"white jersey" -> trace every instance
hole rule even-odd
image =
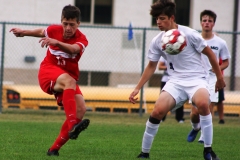
[[[167,82],[169,79],[169,75],[167,70],[164,70],[161,80],[161,82]],[[167,61],[162,57],[161,56],[159,62],[163,62],[167,67]]]
[[[225,41],[219,37],[215,35],[214,36],[214,37],[208,40],[206,40],[206,41],[208,45],[212,50],[215,54],[217,58],[218,62],[220,57],[223,60],[230,59],[231,57],[227,47],[227,45]],[[212,67],[207,56],[203,54],[202,55],[203,59],[205,64],[206,64],[208,70],[211,70],[212,68]]]
[[[189,80],[201,78],[205,78],[208,76],[208,72],[202,60],[202,51],[207,45],[206,41],[203,39],[199,32],[186,26],[178,25],[178,30],[182,31],[184,33],[186,37],[187,45],[184,50],[177,55],[172,55],[168,54],[162,50],[161,45],[161,39],[165,32],[163,31],[159,33],[156,37],[154,37],[150,45],[150,47],[148,53],[148,59],[151,61],[159,61],[160,57],[163,56],[165,60],[166,59],[168,63],[167,68],[169,75],[169,80]]]

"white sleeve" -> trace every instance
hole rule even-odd
[[[159,62],[164,62],[165,64],[165,59],[161,56],[159,60]]]
[[[225,41],[222,42],[224,43],[222,43],[220,51],[219,56],[222,60],[230,59],[231,57],[231,56],[227,47],[227,45]]]
[[[148,59],[151,61],[159,61],[160,57],[162,56],[163,52],[161,49],[160,34],[158,35],[154,38],[153,39],[151,42],[148,52]]]
[[[199,32],[195,31],[194,31],[190,34],[188,34],[190,39],[189,38],[190,42],[189,43],[195,48],[198,53],[201,53],[206,46],[207,48],[207,43],[202,37]]]

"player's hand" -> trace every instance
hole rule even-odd
[[[218,79],[215,86],[215,92],[216,92],[224,88],[226,85],[223,79]]]
[[[138,89],[134,89],[134,91],[130,94],[129,99],[130,102],[134,104],[135,104],[138,99],[139,98],[134,98],[139,92],[139,90]]]
[[[8,32],[12,32],[16,37],[24,37],[23,32],[23,30],[19,28],[13,28]]]
[[[39,41],[40,44],[41,42],[41,47],[46,47],[46,48],[50,45],[55,46],[60,42],[55,39],[54,39],[47,37],[43,37],[45,38],[41,38]]]

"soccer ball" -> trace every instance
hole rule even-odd
[[[168,54],[172,55],[176,55],[180,53],[186,46],[187,45],[185,35],[184,33],[176,29],[170,29],[172,30],[168,30],[163,36],[161,40],[161,42],[162,50],[167,52]]]

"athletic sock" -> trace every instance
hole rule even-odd
[[[200,128],[200,123],[192,123],[191,121],[192,128],[195,130],[199,130],[201,127]]]
[[[204,143],[204,147],[211,147],[212,143],[213,135],[213,130],[212,117],[211,112],[210,114],[206,116],[201,116],[200,114],[200,121],[202,133],[204,136],[203,135]]]
[[[67,89],[63,91],[63,101],[64,109],[68,123],[69,130],[71,130],[73,126],[77,123],[76,116],[76,109],[75,94],[75,90],[71,89]]]
[[[68,131],[69,130],[68,127],[68,122],[66,119],[65,122],[64,122],[60,131],[60,133],[57,138],[53,144],[50,149],[50,151],[54,150],[58,150],[69,140]]]
[[[157,132],[160,124],[154,124],[152,123],[148,120],[146,124],[146,128],[143,136],[142,145],[142,152],[145,153],[149,153],[152,145],[152,143]]]
[[[81,122],[82,120],[78,118],[76,118],[77,123]]]

